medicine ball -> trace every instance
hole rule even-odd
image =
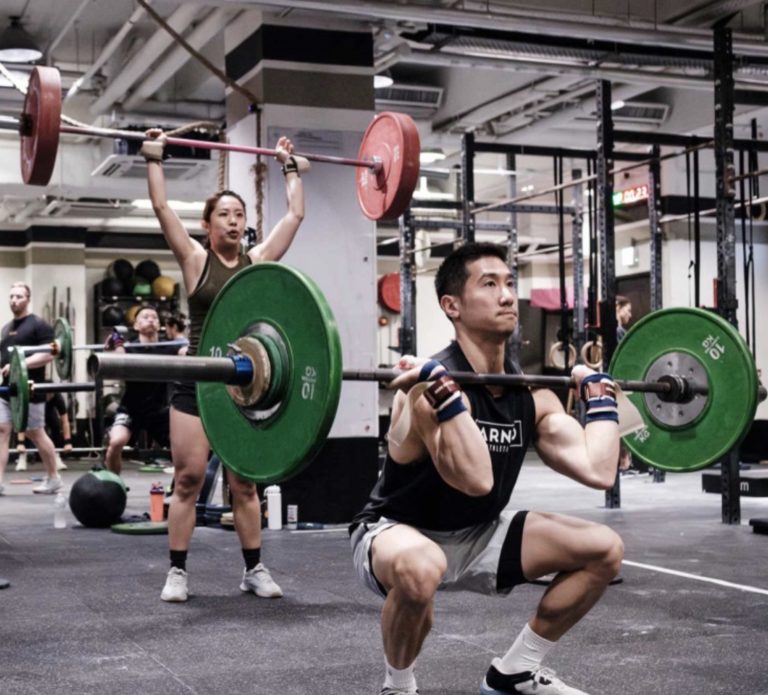
[[[101,319],[102,326],[109,327],[120,325],[124,319],[123,311],[116,305],[109,305],[102,310]]]
[[[143,278],[137,277],[136,279],[137,281],[134,285],[132,294],[137,297],[148,297],[152,295],[152,285]]]
[[[101,296],[107,298],[115,296],[120,296],[124,294],[124,286],[122,281],[116,278],[110,277],[103,280],[100,285]]]
[[[127,499],[125,484],[119,476],[109,471],[102,470],[89,472],[82,476],[73,484],[69,497],[69,506],[76,519],[84,526],[90,528],[106,528],[119,521],[126,507]]]
[[[134,268],[130,261],[121,258],[113,261],[107,268],[107,275],[118,279],[125,283],[126,283],[132,279],[134,274]]]
[[[160,275],[152,283],[152,291],[155,297],[160,298],[165,298],[174,296],[176,283],[172,278]]]
[[[150,283],[156,279],[161,273],[160,269],[157,263],[150,259],[147,259],[142,261],[136,266],[135,273],[145,279]]]

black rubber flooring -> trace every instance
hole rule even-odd
[[[207,526],[196,529],[188,565],[192,597],[187,604],[167,604],[158,599],[167,569],[166,536],[129,536],[79,527],[70,516],[68,529],[53,529],[53,498],[33,495],[29,484],[8,484],[0,503],[0,575],[12,582],[0,595],[0,695],[187,695],[195,693],[314,695],[379,693],[383,671],[378,622],[380,602],[355,582],[345,529],[332,528],[317,532],[265,531],[264,559],[286,594],[281,600],[266,600],[238,591],[242,562],[235,532]],[[585,489],[532,461],[524,467],[512,507],[564,512],[607,523],[623,536],[627,550],[622,583],[612,587],[588,616],[560,642],[546,663],[568,682],[594,695],[698,694],[768,695],[768,536],[755,535],[747,524],[750,517],[768,517],[768,499],[742,498],[742,526],[722,525],[719,496],[701,492],[701,473],[669,475],[665,484],[654,484],[647,475],[622,478],[622,509],[605,510],[603,493]],[[543,587],[527,584],[506,597],[486,597],[465,593],[440,593],[435,605],[435,625],[415,669],[422,695],[476,694],[491,658],[504,652],[534,609]],[[148,509],[150,483],[168,475],[142,474],[133,469],[124,476],[131,487],[127,514],[140,514]],[[68,487],[89,465],[83,461],[63,473]],[[25,474],[10,472],[6,481],[40,474],[38,465]]]

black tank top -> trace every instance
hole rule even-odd
[[[190,318],[190,334],[187,355],[196,355],[201,332],[210,307],[218,293],[230,278],[243,268],[251,264],[250,258],[245,252],[240,252],[237,265],[232,268],[225,266],[211,249],[208,249],[206,262],[198,284],[188,299]]]
[[[455,530],[491,521],[497,517],[508,503],[517,480],[525,454],[534,434],[535,424],[535,408],[532,395],[528,389],[509,388],[499,397],[495,397],[482,385],[466,385],[463,389],[471,404],[472,415],[486,441],[491,457],[494,481],[492,490],[486,496],[474,497],[465,494],[449,485],[442,479],[430,458],[403,465],[396,463],[388,454],[380,477],[370,496],[369,502],[353,521],[353,526],[363,522],[374,522],[381,516],[429,530]],[[453,343],[435,357],[451,371],[473,371],[457,342]],[[506,362],[504,371],[510,373],[517,371],[511,362]]]

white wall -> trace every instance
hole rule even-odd
[[[305,272],[319,285],[334,314],[341,338],[343,365],[367,369],[377,365],[376,258],[374,223],[363,216],[357,203],[354,167],[314,163],[311,171],[303,175],[306,204],[305,219],[290,249],[284,258],[284,262]],[[356,157],[362,135],[371,118],[371,113],[357,111],[266,105],[263,114],[264,123],[280,124],[266,129],[264,141],[273,147],[279,133],[291,137],[298,149],[343,157]],[[378,386],[374,383],[344,382],[337,415],[330,433],[331,437],[378,436]],[[285,212],[285,182],[278,165],[270,160],[266,179],[264,231],[266,235]],[[230,169],[230,177],[243,176],[243,165],[233,158],[230,167],[240,167],[238,176]]]

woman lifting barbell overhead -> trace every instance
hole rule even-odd
[[[238,194],[227,190],[218,192],[205,202],[202,225],[208,235],[205,247],[193,238],[168,203],[162,163],[165,136],[159,129],[150,129],[141,151],[147,161],[149,196],[164,235],[181,268],[184,284],[189,297],[190,329],[189,355],[195,355],[206,314],[216,295],[226,282],[242,268],[263,261],[278,261],[288,250],[304,217],[304,196],[299,171],[308,168],[306,163],[293,156],[293,144],[283,136],[277,142],[275,158],[282,164],[286,187],[287,210],[263,241],[246,252],[242,247],[246,216],[245,203]],[[171,566],[161,596],[164,601],[185,601],[188,596],[186,557],[196,520],[195,504],[204,480],[209,453],[209,444],[199,416],[194,383],[175,383],[172,389],[170,423],[171,449],[175,473],[175,486],[169,509],[169,541]],[[255,484],[228,473],[235,523],[245,562],[245,568],[240,589],[264,597],[280,597],[283,593],[261,561],[261,521],[260,504]]]

